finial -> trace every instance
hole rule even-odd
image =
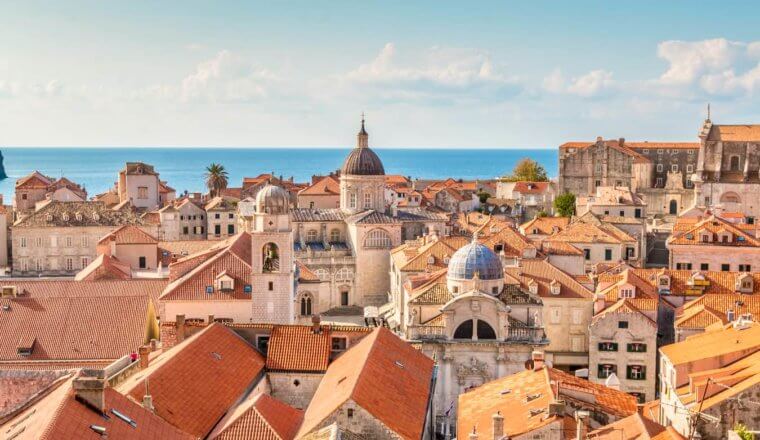
[[[365,128],[365,114],[366,113],[362,112],[361,117],[361,128],[357,136],[357,147],[361,148],[368,147],[368,134]]]
[[[707,104],[707,121],[710,121],[711,119],[711,109],[709,101]]]

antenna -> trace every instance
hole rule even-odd
[[[707,120],[710,121],[711,119],[711,106],[709,102],[707,104]]]

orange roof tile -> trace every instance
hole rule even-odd
[[[299,195],[320,196],[328,195],[333,196],[340,194],[340,184],[337,178],[333,176],[325,176],[325,177],[313,184],[298,192]]]
[[[76,274],[75,279],[77,281],[115,280],[126,280],[131,279],[131,269],[128,265],[121,262],[116,258],[106,254],[101,254],[86,267]]]
[[[596,430],[589,432],[587,437],[588,439],[611,440],[683,440],[686,439],[671,427],[665,427],[639,414],[635,414],[614,422]]]
[[[293,440],[303,419],[303,411],[292,407],[264,393],[254,396],[250,396],[242,403],[234,408],[219,424],[210,437],[220,440]]]
[[[137,226],[131,225],[124,225],[108,234],[99,240],[98,244],[104,244],[113,241],[117,244],[157,244],[158,240]]]
[[[378,328],[334,361],[323,378],[305,414],[304,421],[298,433],[299,437],[320,428],[325,421],[349,399],[402,438],[422,438],[431,391],[430,387],[433,370],[432,360],[384,328]]]
[[[530,282],[535,282],[538,287],[538,295],[542,297],[552,297],[575,298],[589,299],[593,298],[593,293],[571,276],[544,260],[536,259],[523,259],[519,267],[505,267],[505,273],[518,280],[524,289],[528,291]],[[560,295],[554,295],[551,293],[550,284],[556,280],[560,285]]]
[[[691,222],[683,222],[676,233],[676,228],[674,228],[674,234],[668,238],[667,244],[672,245],[726,246],[741,247],[760,247],[760,240],[730,222],[716,216],[712,216],[688,227],[683,227]],[[719,234],[728,232],[731,237],[728,242],[723,242],[720,238]],[[710,235],[710,242],[702,242],[702,236],[706,233]]]
[[[515,183],[513,190],[522,194],[540,194],[545,192],[550,186],[550,182],[535,182],[519,181]]]
[[[719,331],[703,333],[692,336],[681,342],[665,346],[660,348],[661,353],[668,358],[673,365],[690,363],[698,360],[722,356],[732,353],[750,350],[752,352],[760,350],[760,325],[754,324],[745,330],[732,327]]]
[[[537,217],[529,221],[520,225],[520,230],[525,234],[534,234],[551,235],[565,229],[570,223],[570,217]]]
[[[129,378],[116,389],[142,403],[146,387],[145,381],[149,380],[149,391],[153,399],[156,414],[174,426],[196,437],[206,437],[231,406],[241,398],[244,394],[263,373],[265,362],[263,356],[232,330],[220,324],[212,324],[202,331],[153,360],[148,368]]]
[[[269,340],[266,365],[269,371],[295,371],[318,372],[326,371],[330,360],[331,344],[331,338],[329,326],[321,326],[321,333],[315,334],[310,326],[274,326]]]
[[[736,142],[755,141],[760,140],[760,125],[755,124],[753,125],[713,125],[708,136],[708,140],[721,141],[732,141]]]

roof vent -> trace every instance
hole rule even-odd
[[[544,409],[531,409],[530,412],[530,416],[532,417],[543,413],[544,411]]]
[[[541,397],[541,393],[537,393],[535,394],[531,394],[527,395],[526,400],[526,402],[530,402],[540,397]]]
[[[102,436],[105,436],[106,434],[106,428],[102,426],[93,424],[94,425],[90,425],[90,429]]]
[[[505,395],[511,393],[511,389],[505,389],[500,392],[501,395]]]
[[[402,364],[399,360],[395,361],[395,363],[398,367],[403,369],[404,367],[403,362]]]

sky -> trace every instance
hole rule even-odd
[[[353,145],[361,114],[365,111],[371,145],[382,147],[448,147],[553,148],[565,141],[623,137],[634,140],[695,141],[709,102],[714,123],[760,123],[760,5],[752,1],[730,1],[719,4],[693,1],[554,1],[313,1],[46,1],[0,2],[0,146],[335,146]]]

